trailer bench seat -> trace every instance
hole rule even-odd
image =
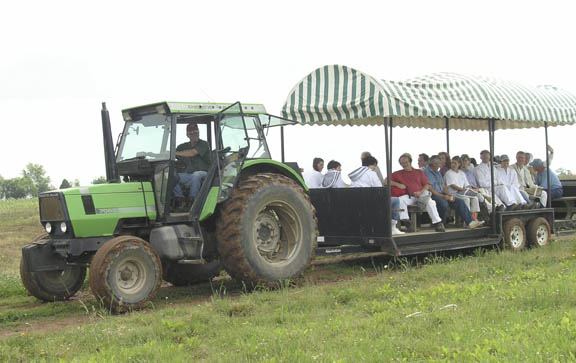
[[[558,207],[554,208],[556,211],[561,212],[565,212],[566,214],[565,219],[569,220],[573,218],[574,210],[574,205],[576,200],[576,196],[569,196],[565,197],[562,197],[551,200],[554,202],[561,202],[563,205],[563,207]]]

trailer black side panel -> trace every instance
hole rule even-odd
[[[390,212],[388,195],[385,188],[332,188],[328,189],[310,189],[310,196],[312,203],[316,209],[320,236],[363,237],[384,237],[388,236],[390,228],[388,221]]]

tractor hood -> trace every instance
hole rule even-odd
[[[41,223],[66,221],[71,224],[74,237],[112,236],[120,224],[127,220],[155,221],[157,215],[155,201],[151,182],[130,182],[128,183],[119,183],[103,184],[59,190],[41,194],[39,198],[41,219]]]

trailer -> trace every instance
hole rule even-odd
[[[329,65],[317,69],[307,75],[291,90],[282,109],[283,116],[305,125],[315,125],[351,127],[364,125],[381,126],[386,151],[387,179],[391,178],[393,159],[393,131],[395,127],[426,129],[444,129],[446,133],[446,151],[450,151],[450,130],[480,131],[486,133],[490,154],[495,155],[495,130],[526,128],[544,128],[543,152],[548,148],[548,127],[573,125],[576,119],[576,97],[554,87],[528,87],[516,83],[449,73],[436,74],[402,82],[380,80],[355,69],[341,65]],[[559,228],[573,230],[571,206],[576,194],[573,190],[561,200],[549,200],[545,208],[498,211],[492,203],[489,226],[472,230],[453,225],[443,233],[437,233],[428,228],[402,235],[391,236],[391,209],[390,184],[381,188],[310,189],[310,198],[317,212],[319,234],[317,255],[365,252],[384,252],[393,256],[401,256],[493,245],[503,243],[506,248],[521,250],[528,246],[543,246],[549,243],[551,235]],[[552,203],[559,208],[562,202],[570,222],[556,220]],[[492,200],[494,200],[494,168],[491,172]]]

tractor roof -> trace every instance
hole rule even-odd
[[[122,110],[124,115],[128,115],[129,113],[147,110],[154,108],[161,113],[169,113],[176,114],[180,113],[191,114],[215,114],[229,107],[233,103],[220,103],[198,102],[165,102],[167,101],[135,107]],[[264,114],[267,112],[263,104],[242,104],[242,111],[249,114]]]

